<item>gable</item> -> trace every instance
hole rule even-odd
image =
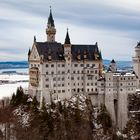
[[[36,44],[34,44],[31,51],[30,55],[29,60],[35,60],[33,61],[37,60],[40,60],[39,54],[35,45]]]

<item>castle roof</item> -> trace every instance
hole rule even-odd
[[[36,42],[35,44],[37,49],[40,56],[42,55],[44,56],[44,60],[47,60],[49,55],[51,55],[53,61],[54,60],[65,60],[64,57],[64,45],[60,43],[54,42]],[[79,53],[81,60],[84,60],[84,55],[87,55],[86,60],[102,60],[101,56],[100,58],[100,53],[97,45],[96,44],[94,45],[82,45],[72,44],[71,47],[72,60],[77,60],[77,56]]]

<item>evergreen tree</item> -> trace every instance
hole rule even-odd
[[[38,103],[37,99],[35,95],[33,98],[33,100],[31,104],[31,112],[36,113],[38,112],[39,101]]]
[[[10,105],[14,105],[15,104],[15,100],[16,96],[14,92],[12,95],[12,97],[10,103]]]
[[[44,112],[45,112],[47,108],[46,109],[46,105],[45,98],[43,97],[41,110]]]
[[[10,102],[12,106],[17,106],[21,104],[22,104],[22,102],[24,94],[22,87],[18,87],[20,88],[17,88],[16,95],[14,94],[13,93],[12,98]]]
[[[108,113],[106,108],[105,105],[101,105],[101,110],[98,116],[97,117],[98,122],[102,124],[104,131],[104,133],[108,132],[106,131],[109,130],[109,127],[110,129],[112,125],[112,121],[110,116],[109,113]]]
[[[74,114],[75,122],[79,123],[81,119],[81,115],[79,107],[79,100],[77,99],[75,106]]]

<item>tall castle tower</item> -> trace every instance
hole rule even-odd
[[[66,87],[66,89],[67,95],[71,96],[71,59],[72,61],[71,55],[72,57],[71,52],[71,44],[69,36],[68,30],[67,28],[66,39],[65,37],[64,47],[64,51],[65,65],[65,72],[66,76],[65,79],[66,83],[65,81]]]
[[[47,42],[55,42],[55,37],[56,31],[54,22],[52,14],[51,7],[50,8],[50,14],[48,18],[48,21],[46,30],[47,38]]]
[[[135,56],[133,58],[133,67],[134,71],[138,78],[137,81],[137,88],[140,88],[140,41],[135,48]]]

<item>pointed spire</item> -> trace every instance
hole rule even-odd
[[[70,41],[68,30],[68,27],[67,30],[65,41],[65,44],[71,44]]]
[[[114,59],[112,59],[111,63],[116,63]]]
[[[95,45],[98,46],[98,42],[96,42]]]
[[[55,27],[53,18],[52,14],[51,5],[50,7],[50,14],[48,20],[48,26],[51,25],[49,26],[54,27],[54,25]]]
[[[34,36],[34,42],[36,42],[36,36]]]
[[[102,54],[100,49],[99,56],[102,61]]]
[[[30,56],[31,50],[30,52],[30,48],[29,47],[28,56]]]

